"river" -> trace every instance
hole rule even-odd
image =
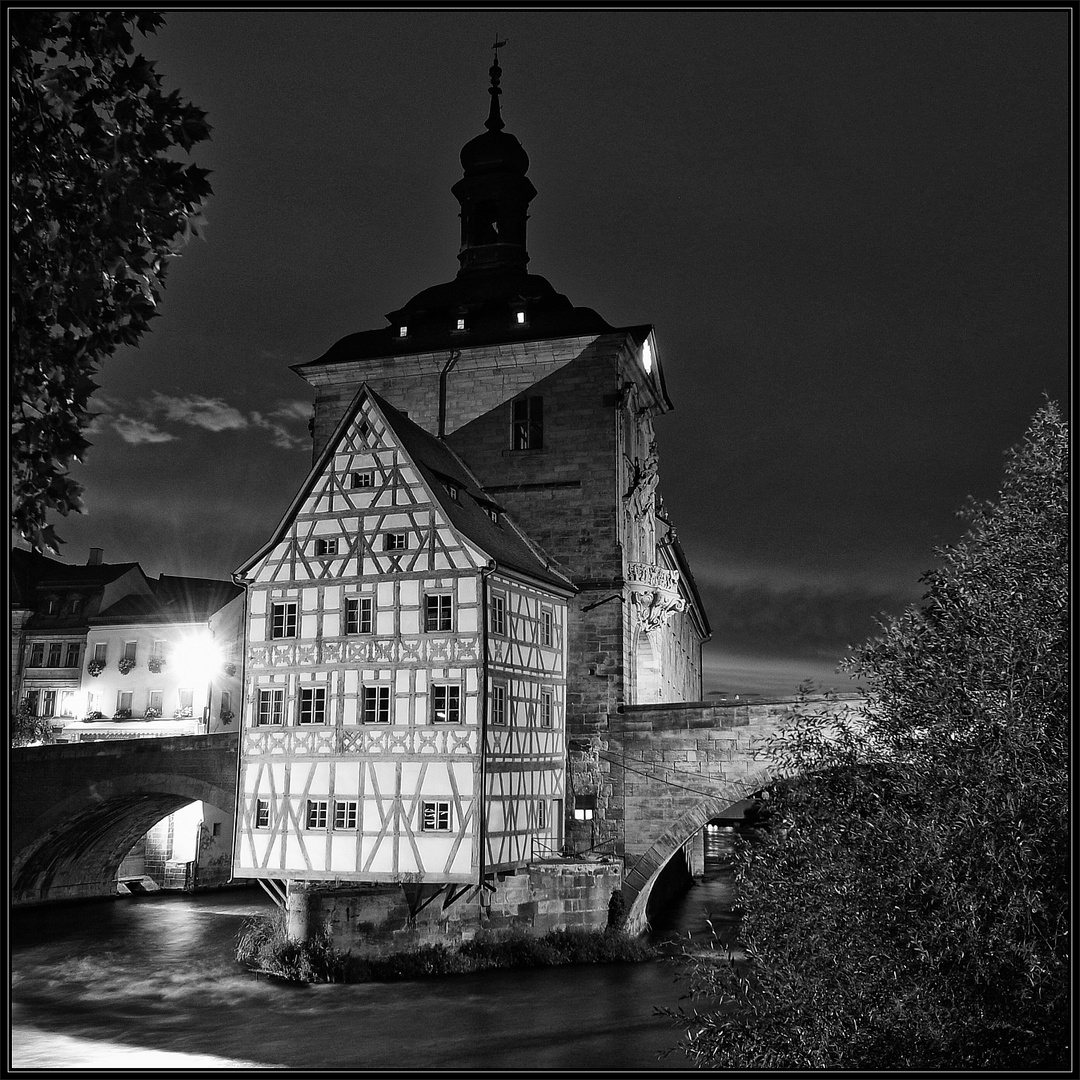
[[[246,916],[272,910],[262,890],[243,888],[202,894],[162,893],[101,902],[15,910],[11,922],[11,1063],[14,1068],[247,1069],[674,1070],[688,1068],[683,1055],[658,1056],[676,1043],[679,1034],[668,1019],[654,1015],[654,1006],[676,1006],[685,987],[671,961],[492,971],[400,983],[296,986],[254,977],[233,960],[235,938]],[[731,834],[711,828],[706,833],[706,877],[658,917],[652,936],[658,942],[691,932],[695,939],[707,937],[706,914],[728,913],[732,899],[730,873],[724,865]]]

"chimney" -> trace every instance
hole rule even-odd
[[[86,566],[97,566],[102,564],[103,556],[103,549],[98,547],[90,547]]]

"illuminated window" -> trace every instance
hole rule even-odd
[[[646,373],[651,373],[653,366],[653,355],[650,341],[646,339],[643,344],[642,349],[642,363]]]
[[[149,694],[149,708],[157,713],[158,716],[161,716],[163,707],[163,691],[151,691]]]
[[[525,310],[519,309],[515,313],[515,320],[518,325],[525,325],[526,321],[526,315]]]
[[[426,832],[435,831],[449,831],[451,822],[451,809],[449,801],[423,801],[422,806],[422,830]]]
[[[117,697],[117,704],[116,708],[117,714],[122,712],[130,715],[132,706],[133,697],[133,693],[129,691],[119,691]]]
[[[259,690],[258,695],[256,719],[256,726],[273,725],[282,725],[284,716],[284,688]]]
[[[541,727],[550,728],[553,726],[553,696],[551,690],[541,690],[540,695],[540,701],[539,718]]]
[[[316,538],[316,555],[321,556],[336,555],[338,552],[338,538]]]
[[[53,668],[61,666],[62,643],[58,642],[50,642],[48,649],[48,658],[46,666]]]
[[[444,632],[453,630],[453,609],[452,594],[448,593],[425,594],[425,632]]]
[[[375,473],[373,469],[359,470],[351,472],[351,487],[354,489],[373,488],[375,485]]]
[[[494,593],[491,599],[491,633],[498,635],[505,635],[506,631],[506,603],[505,598],[502,594]]]
[[[507,722],[507,691],[505,686],[496,684],[491,686],[491,724],[498,726],[505,726]]]
[[[435,684],[431,686],[431,722],[436,723],[460,723],[460,701],[461,689],[459,685]]]
[[[295,637],[297,633],[297,601],[291,601],[272,604],[271,638],[282,638]]]
[[[306,687],[300,689],[299,700],[299,712],[298,721],[300,725],[313,724],[324,724],[326,720],[326,687]]]
[[[593,819],[596,805],[596,796],[594,792],[590,794],[580,794],[575,796],[575,803],[573,815],[575,821],[590,821]]]
[[[327,826],[327,820],[328,802],[325,800],[307,800],[307,822],[306,827],[309,829],[325,829]]]
[[[182,717],[193,717],[193,690],[189,689],[180,689],[178,692],[180,710]]]
[[[516,399],[512,404],[512,450],[543,449],[543,398],[538,396]]]
[[[373,630],[373,597],[351,597],[346,599],[346,634],[371,634]]]
[[[335,801],[334,828],[344,830],[353,830],[357,828],[358,816],[358,802],[351,801]]]
[[[389,686],[369,686],[363,688],[362,711],[362,718],[364,723],[389,723],[390,695]]]
[[[553,643],[553,612],[548,609],[541,609],[541,645],[545,647],[552,647]]]
[[[455,325],[455,329],[458,331],[464,331],[466,327],[464,317],[457,317]]]
[[[408,329],[407,325],[400,325],[398,329],[398,336],[401,340],[408,336]]]
[[[53,690],[43,690],[40,696],[40,710],[39,715],[46,717],[50,717],[55,715],[56,709],[57,691]],[[130,693],[128,697],[130,700]]]
[[[34,667],[44,667],[44,656],[45,642],[34,642],[31,646],[29,661],[27,666]]]
[[[60,694],[58,715],[66,717],[74,717],[75,691],[62,691]]]
[[[390,551],[395,550],[405,550],[408,546],[408,537],[406,532],[387,532],[384,537],[384,550]]]
[[[261,799],[255,799],[255,828],[269,828],[270,824],[270,805],[269,800]]]

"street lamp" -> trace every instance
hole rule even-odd
[[[207,688],[206,702],[202,716],[204,733],[209,734],[210,728],[210,716],[213,678],[221,670],[223,658],[221,648],[215,643],[210,630],[202,630],[184,637],[177,645],[174,655],[180,677],[185,680],[190,680],[193,686],[201,686],[205,680]]]

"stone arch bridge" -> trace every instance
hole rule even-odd
[[[13,749],[8,774],[8,820],[11,866],[11,901],[13,905],[116,895],[116,870],[130,849],[159,820],[193,801],[207,802],[231,816],[234,812],[238,741],[236,732],[208,735],[108,741]]]
[[[798,698],[791,697],[770,701],[731,704],[675,703],[626,706],[608,717],[607,729],[594,738],[583,752],[593,758],[599,785],[609,789],[604,824],[613,834],[615,850],[624,860],[623,896],[627,904],[627,931],[638,934],[647,928],[650,899],[664,869],[674,860],[682,858],[689,873],[703,872],[703,827],[713,819],[741,817],[744,801],[776,778],[772,766],[759,753],[761,746],[787,722]],[[830,715],[862,704],[856,695],[808,698],[808,704],[817,714]]]

